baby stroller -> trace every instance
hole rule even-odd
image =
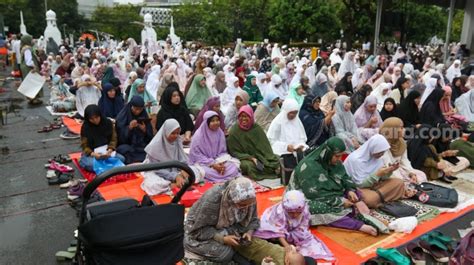
[[[78,229],[78,236],[77,251],[75,260],[78,265],[99,265],[106,264],[121,265],[152,264],[169,265],[178,263],[184,256],[183,240],[184,236],[184,206],[178,204],[183,194],[195,182],[195,176],[192,170],[184,163],[172,161],[163,163],[135,165],[115,168],[101,174],[85,187]],[[189,174],[189,180],[176,195],[169,204],[159,205],[155,204],[147,195],[141,203],[131,198],[126,198],[109,201],[103,201],[87,204],[92,194],[101,183],[114,176],[127,173],[157,170],[165,168],[178,168],[185,171]]]

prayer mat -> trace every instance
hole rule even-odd
[[[81,156],[81,153],[73,153],[68,155],[71,157],[73,163],[76,167],[82,176],[89,182],[91,182],[96,176],[95,172],[90,172],[81,167],[79,163],[79,160]],[[111,178],[107,180],[99,186],[102,186],[100,187],[120,182],[129,181],[127,180],[135,179],[142,175],[139,174],[141,173],[130,173],[128,174],[118,175]]]
[[[77,112],[78,111],[66,112],[55,112],[52,106],[46,106],[45,108],[47,109],[52,116],[72,116],[76,114]]]
[[[62,120],[64,125],[68,128],[69,131],[75,134],[80,134],[81,130],[82,124],[77,122],[76,120],[67,116],[62,116]]]
[[[418,221],[419,222],[432,219],[438,215],[439,215],[440,211],[435,207],[427,205],[417,201],[409,200],[402,200],[401,202],[418,210],[418,211],[415,216],[417,217]],[[397,218],[386,213],[380,210],[375,210],[371,212],[371,215],[376,218],[383,222],[387,225],[391,222],[395,220]]]

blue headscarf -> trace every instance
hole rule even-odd
[[[276,93],[272,91],[268,91],[263,100],[262,103],[269,111],[270,112],[271,112],[275,109],[271,107],[271,104],[274,100],[279,98],[279,97]]]
[[[138,115],[134,115],[132,112],[132,106],[141,108],[145,108],[145,102],[143,98],[139,96],[135,96],[130,99],[128,104],[120,111],[116,118],[116,124],[119,141],[119,144],[126,144],[145,147],[148,143],[153,137],[153,130],[150,122],[148,120],[146,123],[146,132],[143,132],[137,128],[130,130],[127,128],[132,120],[148,119],[149,117],[145,109]]]
[[[106,83],[103,88],[102,91],[102,95],[98,103],[100,110],[106,117],[115,118],[118,114],[123,108],[124,106],[124,100],[121,96],[119,92],[116,90],[116,94],[114,98],[110,98],[108,95],[108,91],[112,90],[113,89],[117,89],[110,83]]]

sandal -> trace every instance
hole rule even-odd
[[[49,179],[57,178],[57,175],[55,170],[48,170],[46,174],[46,178]]]
[[[67,174],[60,174],[57,178],[51,179],[48,180],[48,184],[51,185],[55,185],[62,184],[66,183],[71,180],[71,175]]]
[[[400,253],[397,249],[393,248],[385,249],[381,248],[377,248],[376,252],[378,256],[393,262],[398,265],[410,265],[410,259]]]
[[[60,164],[54,161],[53,161],[49,164],[45,164],[45,167],[50,169],[53,170],[60,171],[58,172],[65,173],[72,172],[75,170],[71,167],[66,165]]]
[[[445,245],[449,249],[447,250],[453,252],[455,248],[455,244],[453,247],[453,243],[455,243],[455,240],[452,238],[438,231],[433,231],[429,233],[427,233]]]
[[[421,241],[418,242],[418,245],[422,248],[424,252],[430,255],[437,261],[442,263],[446,263],[449,262],[449,258],[450,256],[447,250],[447,247],[441,242],[432,236],[428,234],[421,237]]]
[[[44,127],[36,132],[40,133],[51,132],[52,130],[53,129],[49,126],[44,126]]]
[[[59,251],[55,254],[57,261],[61,261],[72,260],[75,256],[77,254],[66,251]]]
[[[405,247],[406,252],[411,259],[414,264],[417,265],[425,265],[426,263],[425,253],[424,252],[422,248],[415,243],[411,242],[407,244],[406,249]]]
[[[379,257],[375,257],[365,262],[364,265],[394,265],[396,264],[392,262],[385,259]]]
[[[71,178],[67,183],[64,183],[60,185],[60,188],[63,189],[69,188],[77,185],[80,183],[78,180],[74,179]]]

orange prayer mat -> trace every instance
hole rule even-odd
[[[75,134],[80,134],[81,130],[82,124],[78,123],[75,119],[65,116],[62,116],[62,120],[63,124],[67,127],[69,131]]]
[[[364,262],[371,258],[376,256],[375,252],[378,247],[386,248],[397,247],[406,243],[457,218],[474,209],[474,204],[465,209],[456,213],[442,213],[430,220],[424,221],[419,224],[411,234],[395,233],[374,237],[361,232],[323,226],[311,228],[312,233],[323,241],[336,257],[336,261],[332,264],[359,264]],[[143,180],[142,176],[138,173],[137,178],[102,186],[98,189],[104,199],[109,200],[125,197],[129,197],[141,201],[145,193],[140,186]],[[284,192],[284,188],[277,188],[279,189],[261,192],[257,192],[257,207],[258,215],[261,216],[266,209],[280,202]],[[151,198],[158,204],[170,203],[172,197],[168,195],[156,195]]]

